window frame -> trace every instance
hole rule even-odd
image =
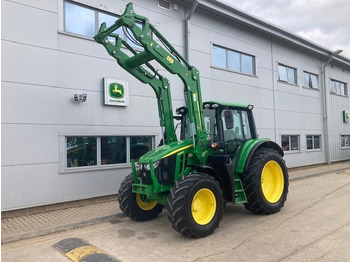
[[[348,88],[348,84],[344,82],[343,82],[330,78],[330,94],[335,95],[336,95],[344,97],[348,97],[349,95]],[[343,88],[344,94],[338,93],[337,91],[337,87],[334,88],[336,89],[334,92],[332,85],[333,87],[332,83],[336,84],[340,84],[340,89],[342,84],[344,88],[344,90]]]
[[[297,72],[297,68],[296,68],[289,66],[286,65],[282,63],[278,63],[277,65],[278,81],[279,82],[283,83],[297,86],[298,84],[297,77],[298,79]],[[292,82],[290,82],[289,78],[288,69],[289,69],[293,70],[294,74],[294,81]],[[282,80],[281,73],[280,69],[285,69],[285,78],[284,76]]]
[[[213,43],[211,45],[211,67],[217,69],[225,70],[236,73],[243,74],[249,76],[257,76],[256,63],[256,56],[247,53],[232,49]],[[216,47],[224,50],[225,52],[225,67],[223,67],[219,65],[215,65],[214,62],[214,47]],[[236,70],[229,66],[229,57],[230,53],[239,55],[239,70]],[[243,57],[246,57],[245,56],[249,57],[252,59],[252,63],[251,68],[252,72],[246,72],[242,69],[244,69],[243,62]],[[235,60],[232,61],[236,62]]]
[[[60,164],[59,172],[60,174],[92,171],[96,171],[113,169],[126,168],[130,168],[131,164],[131,137],[150,137],[151,143],[151,150],[155,148],[156,135],[152,134],[132,135],[127,136],[125,135],[117,135],[113,134],[109,135],[99,135],[81,134],[77,135],[71,134],[64,134],[60,135],[59,134],[60,146],[59,160]],[[97,161],[96,165],[86,166],[80,166],[68,167],[67,162],[67,137],[96,137],[96,157]],[[101,138],[104,137],[122,137],[126,138],[126,163],[106,164],[102,164],[102,156],[101,152],[102,148]]]
[[[301,152],[300,139],[300,134],[282,134],[281,137],[281,146],[282,150],[286,153],[299,153]],[[297,137],[297,139],[298,145],[297,150],[292,150],[291,147],[292,142],[291,141],[291,137],[293,136]],[[285,150],[283,147],[283,140],[282,140],[284,136],[288,136],[288,146],[289,146],[288,150]]]
[[[305,136],[306,140],[306,151],[321,151],[322,149],[322,136],[319,134],[308,134]],[[312,148],[309,149],[308,146],[308,137],[312,136],[310,137],[312,137]],[[319,137],[319,148],[315,148],[315,137]]]
[[[102,14],[115,17],[117,21],[120,17],[120,15],[112,12],[108,10],[103,10],[99,7],[88,4],[77,2],[74,0],[63,0],[59,1],[59,10],[61,10],[62,14],[59,14],[59,33],[88,40],[95,41],[92,37],[85,35],[80,34],[66,31],[66,14],[65,3],[69,3],[78,6],[94,11],[94,15],[95,29],[94,35],[96,35],[97,34],[101,24],[100,20],[99,22],[100,16],[98,15]],[[124,33],[123,31],[120,35],[122,36],[125,41],[129,43],[135,50],[142,50],[143,48],[133,44],[133,43],[130,44],[130,41]],[[151,36],[152,38],[152,34],[150,34]]]
[[[307,71],[303,71],[303,86],[304,88],[308,88],[314,90],[320,90],[319,76],[317,74],[311,73]],[[316,77],[317,83],[317,87],[313,87],[313,83],[312,78],[313,76]],[[309,84],[307,87],[305,84],[305,75],[308,75],[309,80]]]
[[[350,134],[341,134],[340,137],[340,148],[343,149],[348,149],[349,151],[350,147]],[[343,137],[344,137],[346,136],[349,138],[347,139],[348,141],[349,146],[346,146],[346,143],[343,147],[342,143],[343,141]]]

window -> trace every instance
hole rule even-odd
[[[101,24],[105,22],[107,27],[112,26],[119,17],[116,15],[105,13],[91,7],[68,1],[64,1],[64,31],[71,34],[82,36],[86,37],[91,38],[96,35],[98,31]],[[122,28],[118,28],[114,33],[120,35],[131,47],[141,49],[135,42],[130,40],[124,33]],[[110,38],[109,41],[114,41],[114,39]],[[137,23],[138,24],[141,28],[141,23]]]
[[[282,135],[281,137],[282,147],[283,151],[299,151],[299,135]]]
[[[306,138],[307,150],[321,149],[321,136],[319,135],[307,135]]]
[[[66,136],[66,159],[67,161],[66,168],[87,167],[100,167],[110,165],[125,164],[129,163],[132,158],[136,161],[144,154],[153,148],[153,136],[134,136],[130,137],[120,136],[103,136],[99,137],[81,136]]]
[[[247,111],[235,110],[230,110],[232,111],[233,119],[233,128],[229,129],[226,128],[225,115],[225,111],[227,110],[223,110],[221,114],[223,124],[224,136],[225,142],[236,139],[240,139],[244,140],[251,139],[252,137],[251,133],[249,120]]]
[[[318,76],[318,75],[306,72],[303,72],[303,86],[315,89],[319,89]]]
[[[278,67],[279,81],[286,82],[291,84],[295,84],[296,86],[297,82],[296,73],[296,69],[291,67],[286,66],[281,64],[278,64]]]
[[[212,48],[212,62],[214,67],[222,68],[247,74],[255,75],[255,57],[253,56],[236,51],[224,48],[219,46],[213,45]]]
[[[334,94],[345,96],[348,96],[347,84],[342,82],[331,79],[331,87],[330,85],[331,93]]]
[[[67,167],[74,167],[93,166],[97,165],[97,137],[85,137],[67,137]]]
[[[350,148],[350,135],[341,135],[341,148]]]
[[[159,0],[158,5],[158,6],[166,9],[170,9],[170,2],[166,0]]]

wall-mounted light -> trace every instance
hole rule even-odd
[[[85,102],[87,99],[87,94],[74,94],[74,100],[78,102],[80,101],[81,102]]]

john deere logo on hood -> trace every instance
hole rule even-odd
[[[109,86],[109,92],[110,96],[116,99],[119,99],[124,98],[124,94],[125,90],[124,91],[124,86],[118,83],[110,83]]]

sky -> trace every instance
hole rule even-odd
[[[339,49],[344,50],[340,55],[350,59],[350,0],[218,0],[231,6],[242,10],[285,30],[301,36],[330,50],[334,51]]]

